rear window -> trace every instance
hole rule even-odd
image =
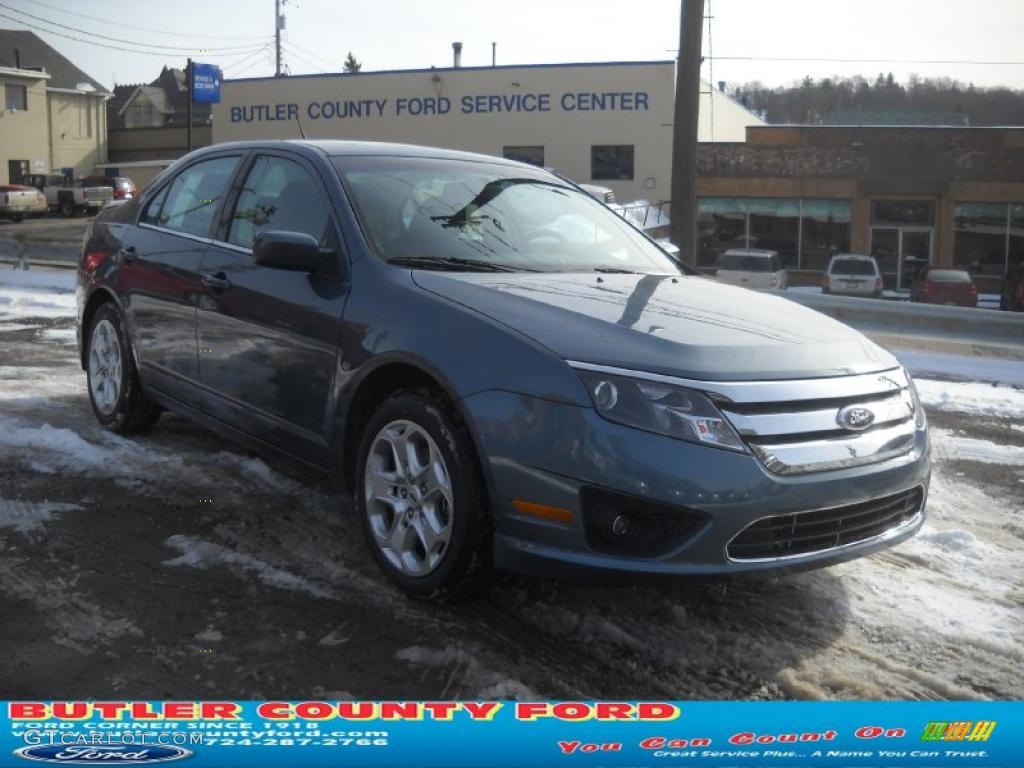
[[[876,274],[874,262],[862,259],[837,259],[832,265],[830,272],[832,274],[867,276],[872,276]]]
[[[970,276],[966,271],[956,270],[933,269],[926,272],[926,280],[938,283],[969,283],[973,281]]]
[[[722,258],[722,263],[719,269],[730,271],[765,272],[769,272],[774,271],[773,266],[773,258],[766,256],[761,256],[742,254],[731,254],[725,253]]]

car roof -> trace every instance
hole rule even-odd
[[[843,259],[847,259],[867,261],[875,261],[874,257],[866,254],[850,253],[838,253],[832,256],[832,260]]]
[[[431,158],[497,163],[528,168],[537,171],[545,170],[532,165],[495,156],[457,150],[409,144],[366,141],[289,139],[285,140],[244,141],[220,143],[206,148],[202,152],[227,149],[241,149],[308,148],[329,156],[385,156]]]
[[[722,255],[740,255],[766,258],[776,256],[779,254],[775,251],[762,249],[730,249]]]

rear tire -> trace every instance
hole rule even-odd
[[[76,212],[76,206],[70,201],[62,201],[59,206],[59,213],[65,218],[70,218],[74,216]]]
[[[17,224],[23,222],[25,217],[23,214],[16,214],[11,217],[12,222]]]
[[[394,583],[412,597],[440,601],[481,591],[489,584],[491,565],[491,526],[484,487],[469,433],[450,411],[440,393],[430,390],[399,391],[384,401],[366,425],[359,445],[356,472],[356,504],[367,544],[378,565]]]
[[[88,345],[86,351],[88,387],[91,404],[96,418],[104,427],[118,433],[127,434],[142,432],[151,428],[159,418],[160,408],[147,397],[142,389],[134,363],[134,359],[121,316],[113,304],[105,303],[95,311],[88,333]]]

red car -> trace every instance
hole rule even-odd
[[[969,273],[963,270],[929,267],[922,271],[911,287],[910,300],[916,302],[971,307],[977,307],[978,291]]]
[[[90,176],[81,179],[80,185],[85,187],[94,186],[109,186],[113,188],[113,199],[118,200],[129,200],[137,197],[137,188],[130,178],[123,177]]]
[[[1024,264],[1018,264],[1011,267],[1004,281],[1001,295],[1000,310],[1024,312]]]

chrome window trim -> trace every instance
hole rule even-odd
[[[209,245],[215,242],[212,238],[198,236],[193,234],[145,223],[140,221],[137,226],[143,228],[180,237],[204,244]]]
[[[838,375],[833,377],[768,381],[718,381],[696,380],[667,375],[571,360],[567,360],[568,365],[576,369],[641,379],[675,385],[703,392],[715,398],[735,403],[791,403],[809,400],[832,399],[852,399],[874,395],[884,395],[897,392],[909,386],[909,380],[903,368],[899,366],[874,373],[864,374]]]
[[[728,550],[733,541],[750,527],[764,520],[782,516],[822,512],[849,506],[855,502],[819,508],[793,513],[778,513],[761,517],[750,522],[726,542],[724,550],[726,560],[731,563],[769,563],[814,558],[826,553],[839,553],[849,549],[875,543],[880,543],[899,535],[922,520],[927,501],[928,489],[923,486],[913,486],[893,495],[910,492],[920,487],[922,491],[922,499],[916,513],[904,523],[875,536],[858,541],[845,544],[802,553],[765,558],[734,558],[729,555]]]

